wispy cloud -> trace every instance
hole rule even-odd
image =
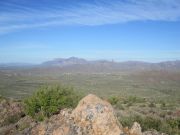
[[[79,2],[71,4],[64,4],[63,7],[61,2],[54,3],[51,5],[46,4],[40,8],[35,6],[28,6],[28,4],[23,4],[16,2],[17,3],[11,2],[0,2],[0,6],[4,8],[0,12],[0,32],[1,34],[5,33],[19,30],[23,29],[41,27],[57,26],[66,25],[86,25],[90,26],[99,25],[111,24],[122,23],[132,21],[144,21],[148,20],[155,21],[180,21],[180,0],[118,0],[96,0],[92,2],[87,2],[78,0]],[[41,0],[38,2],[42,2]]]

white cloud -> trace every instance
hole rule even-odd
[[[155,21],[180,21],[180,0],[126,0],[122,1],[114,0],[99,0],[94,3],[81,3],[66,7],[57,6],[53,5],[52,7],[45,7],[40,9],[31,7],[22,6],[15,4],[8,3],[12,9],[9,11],[4,11],[0,13],[0,32],[1,34],[18,30],[23,29],[39,27],[44,27],[58,25],[87,25],[91,26],[98,25],[110,24],[121,23],[132,21],[144,21],[148,20]],[[15,7],[14,9],[11,7]]]

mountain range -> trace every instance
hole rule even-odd
[[[110,71],[129,70],[180,70],[180,62],[179,60],[173,61],[166,61],[157,63],[153,63],[138,61],[133,61],[117,62],[105,60],[101,60],[89,61],[81,58],[72,57],[65,59],[61,58],[52,60],[53,61],[48,61],[41,64],[40,66],[47,67],[58,67],[62,69],[74,69],[85,70],[85,68],[88,72],[88,70],[97,71]]]
[[[133,61],[117,62],[105,60],[94,60],[92,61],[81,58],[73,57],[69,57],[71,58],[59,58],[49,61],[47,61],[37,65],[29,64],[17,64],[13,63],[9,64],[0,64],[0,67],[6,68],[11,67],[22,67],[42,69],[49,69],[47,70],[56,69],[62,71],[69,72],[73,71],[82,72],[108,72],[127,71],[132,71],[141,70],[139,71],[146,70],[167,70],[180,71],[180,60],[172,61],[167,61],[156,63],[145,62],[139,61]]]

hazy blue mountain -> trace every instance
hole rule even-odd
[[[49,61],[47,61],[41,64],[44,66],[57,66],[61,67],[66,66],[78,64],[86,64],[89,62],[85,60],[85,59],[73,57],[71,57],[66,59],[64,58],[59,58]]]
[[[129,71],[140,70],[180,70],[180,62],[179,60],[175,61],[168,61],[156,63],[152,63],[139,61],[135,61],[117,62],[105,60],[99,60],[89,61],[81,58],[71,57],[66,59],[62,58],[54,59],[55,60],[45,62],[41,64],[42,67],[51,68],[58,68],[58,70],[67,71],[67,72],[70,71],[89,72],[99,72],[103,71],[105,72],[109,72],[114,71],[112,72],[120,71],[131,70]]]
[[[27,68],[34,71],[38,71],[37,70],[45,72],[49,72],[53,71],[54,72],[58,71],[63,72],[86,72],[90,73],[97,72],[112,72],[131,71],[137,71],[156,70],[163,70],[180,71],[180,62],[179,60],[173,61],[166,61],[157,63],[153,63],[138,61],[133,61],[117,62],[105,60],[95,60],[91,61],[81,58],[73,57],[69,57],[71,58],[57,58],[53,60],[44,62],[42,64],[38,64],[18,63],[12,63],[0,64],[0,68],[3,69],[14,69],[18,68],[19,69],[23,68],[25,69]]]

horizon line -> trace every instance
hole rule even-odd
[[[17,62],[19,61],[15,62],[0,62],[0,65],[16,64],[32,65],[40,65],[46,62],[58,60],[56,59],[62,59],[66,60],[71,58],[82,59],[83,59],[90,62],[93,61],[104,61],[117,63],[130,62],[136,62],[151,63],[158,63],[169,62],[180,61],[180,58],[170,58],[166,60],[153,61],[151,60],[152,61],[148,60],[140,60],[136,59],[132,60],[133,59],[121,60],[114,59],[102,58],[90,58],[76,57],[73,56],[69,57],[60,57],[47,60],[46,60],[39,62],[19,62],[21,61]]]

